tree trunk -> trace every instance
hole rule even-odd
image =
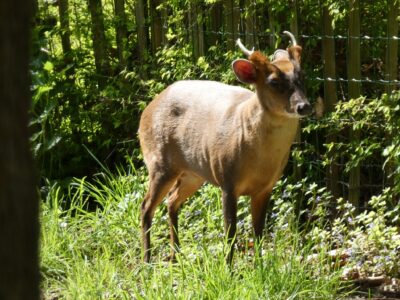
[[[348,91],[349,99],[355,99],[360,97],[361,93],[361,86],[359,81],[361,77],[360,43],[360,23],[359,4],[359,0],[349,0],[349,29],[348,33],[349,43],[347,60],[348,62]],[[359,210],[360,188],[360,167],[357,166],[350,170],[349,187],[349,201]],[[360,132],[357,130],[350,129],[349,139],[353,143],[357,143],[360,139]]]
[[[39,299],[38,239],[39,228],[38,217],[38,203],[33,164],[29,142],[28,119],[28,111],[30,103],[29,52],[30,30],[33,1],[17,0],[1,0],[0,5],[0,86],[0,135],[1,139],[0,156],[0,299],[12,300],[17,299]]]
[[[107,56],[107,44],[105,34],[103,17],[101,0],[88,0],[91,17],[92,25],[92,33],[93,47],[95,62],[96,70],[98,74],[99,78],[98,82],[99,82],[100,87],[103,87],[106,81],[106,77],[110,75],[110,68]]]
[[[116,41],[119,63],[119,69],[122,70],[126,65],[125,50],[126,52],[127,36],[126,18],[125,9],[125,0],[114,0],[116,22],[115,26],[116,30]]]

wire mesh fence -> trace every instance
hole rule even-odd
[[[364,199],[386,187],[395,185],[392,174],[399,174],[398,161],[387,163],[387,157],[382,153],[392,146],[399,147],[393,133],[399,127],[395,113],[388,113],[386,117],[379,113],[382,108],[371,104],[381,101],[389,108],[395,108],[399,98],[396,92],[400,88],[398,59],[399,49],[398,21],[400,0],[357,1],[340,1],[292,0],[288,1],[242,0],[205,1],[126,0],[127,10],[128,44],[134,48],[124,51],[131,53],[130,66],[145,65],[149,62],[148,56],[161,57],[165,48],[189,46],[195,65],[201,56],[216,64],[223,64],[228,67],[230,62],[222,62],[221,60],[233,55],[214,57],[216,47],[220,52],[232,53],[236,52],[235,40],[239,37],[248,48],[254,47],[270,55],[278,48],[286,48],[289,42],[282,31],[289,30],[294,34],[303,48],[302,66],[305,76],[305,84],[310,100],[322,99],[326,116],[336,112],[335,106],[342,101],[346,103],[351,99],[366,98],[355,103],[358,110],[353,112],[347,107],[347,115],[337,114],[338,119],[312,117],[302,121],[304,127],[313,127],[313,130],[303,131],[301,138],[296,141],[294,151],[300,151],[304,158],[294,155],[287,170],[293,177],[308,176],[326,186],[336,195],[350,198],[362,208]],[[88,20],[82,20],[82,12],[87,10],[80,1],[70,0],[71,33],[78,39],[76,48],[80,48],[90,33]],[[112,16],[113,0],[103,0],[103,10]],[[97,77],[111,77],[108,72],[96,72]],[[135,96],[148,100],[139,90]],[[392,129],[389,133],[385,122],[391,122]],[[328,150],[330,144],[336,145],[333,151]],[[105,36],[114,38],[112,30]],[[363,116],[362,110],[369,111],[369,115]],[[390,94],[389,98],[383,100],[383,94]],[[374,149],[366,140],[373,140]],[[376,109],[376,118],[370,118]],[[351,124],[360,124],[358,129]],[[114,23],[121,24],[113,20],[107,20]],[[352,160],[358,162],[351,165]]]
[[[226,50],[233,50],[233,39],[240,38],[259,49],[272,53],[275,49],[284,47],[282,31],[288,28],[297,36],[303,46],[304,56],[303,61],[306,85],[309,89],[311,98],[322,97],[327,113],[333,111],[335,105],[339,100],[344,101],[361,97],[372,99],[381,98],[384,93],[391,95],[400,87],[398,61],[398,24],[396,20],[399,10],[399,3],[395,1],[387,1],[382,12],[376,16],[370,15],[368,4],[353,0],[345,4],[346,10],[340,21],[324,2],[314,3],[316,10],[314,17],[300,14],[307,9],[297,1],[290,1],[285,4],[283,9],[274,11],[262,4],[251,1],[239,4],[234,1],[226,1],[211,5],[204,3],[193,4],[189,10],[198,5],[196,9],[197,17],[187,24],[188,42],[192,44],[194,56],[207,55],[207,49],[212,43],[226,44]],[[381,154],[386,145],[391,143],[391,137],[385,134],[385,127],[374,133],[382,135],[381,141],[382,147],[363,159],[349,169],[348,167],[351,154],[336,154],[334,159],[327,165],[322,162],[322,157],[326,158],[326,143],[333,142],[341,144],[362,144],[370,135],[362,130],[355,130],[350,126],[343,132],[333,134],[327,130],[317,130],[313,133],[305,134],[295,143],[295,148],[303,150],[309,160],[301,165],[300,169],[294,177],[310,174],[322,184],[327,185],[333,182],[336,187],[335,195],[349,198],[354,205],[363,208],[370,197],[381,192],[385,187],[394,185],[392,170],[384,169],[388,159]],[[216,16],[223,17],[217,27],[208,19]],[[288,173],[299,164],[296,158],[292,158]],[[379,127],[384,120],[377,118],[372,122],[378,122],[372,127]],[[164,30],[168,30],[168,21],[164,20]],[[373,21],[379,28],[375,31]],[[398,97],[393,97],[393,101],[398,101]],[[308,149],[314,149],[314,154]],[[285,20],[282,16],[289,16]],[[264,16],[264,22],[260,19]]]

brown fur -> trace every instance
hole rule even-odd
[[[274,72],[293,72],[294,66],[289,60],[271,63],[261,52],[254,52],[249,59],[256,66],[257,72],[256,93],[241,88],[224,85],[216,82],[198,81],[183,81],[171,85],[152,101],[144,111],[140,121],[139,136],[145,162],[149,172],[149,187],[142,204],[142,230],[144,249],[144,260],[148,262],[150,258],[150,228],[155,209],[168,192],[168,211],[170,219],[171,257],[173,259],[179,243],[178,234],[178,210],[182,203],[189,197],[206,181],[221,187],[225,229],[228,239],[233,239],[236,231],[236,200],[241,195],[249,195],[251,199],[251,210],[254,232],[257,238],[261,237],[264,225],[268,199],[274,185],[281,175],[287,162],[291,145],[298,127],[298,118],[290,117],[288,105],[290,95],[281,94],[266,84],[265,79]],[[233,251],[229,252],[228,261],[232,258]]]
[[[257,72],[258,78],[257,85],[261,85],[264,83],[266,76],[275,71],[277,71],[276,70],[267,57],[259,51],[256,51],[252,53],[252,54],[249,58],[250,61],[255,65]]]
[[[299,64],[301,63],[301,59],[302,47],[297,45],[295,46],[290,47],[286,50],[288,50],[290,58],[294,60]]]

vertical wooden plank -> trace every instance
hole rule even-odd
[[[234,11],[235,1],[233,0],[224,0],[224,5],[225,25],[225,31],[227,35],[228,46],[228,50],[229,49],[233,50],[235,47],[235,42],[237,31],[236,33],[235,27],[236,29],[235,22]]]
[[[122,70],[126,65],[125,53],[126,49],[127,35],[126,21],[125,6],[125,0],[114,0],[115,22],[116,38],[116,42],[118,55],[119,65],[119,69]]]
[[[291,14],[290,27],[290,31],[293,33],[297,40],[299,40],[298,37],[298,16],[297,18],[298,11],[297,0],[291,0],[289,4],[290,4]],[[293,166],[293,173],[292,175],[295,181],[299,181],[302,177],[302,170],[300,166],[299,167],[296,161],[294,161]],[[294,142],[299,145],[300,145],[302,140],[301,135],[301,128],[299,127],[296,134],[295,140]]]
[[[195,59],[196,60],[200,55],[200,46],[198,37],[199,35],[198,17],[197,10],[197,5],[196,1],[191,1],[189,7],[189,26],[191,30],[191,39],[193,50],[193,55]]]
[[[290,30],[295,36],[298,39],[299,34],[298,29],[298,1],[296,0],[291,0],[290,3],[291,15],[290,26]]]
[[[328,7],[324,4],[322,14],[323,35],[322,44],[324,72],[324,96],[325,108],[327,112],[332,112],[337,102],[337,89],[336,82],[328,80],[329,78],[334,79],[336,78],[335,53],[335,45],[333,37],[334,33],[333,24],[333,18],[329,11]],[[339,197],[339,188],[338,184],[339,170],[337,164],[337,160],[331,157],[331,164],[328,165],[326,170],[327,176],[327,187],[335,198]],[[327,143],[336,143],[337,139],[336,135],[333,134],[329,134],[326,139]]]
[[[145,53],[147,48],[148,42],[148,41],[145,16],[145,4],[144,0],[136,0],[135,7],[135,14],[137,29],[137,43],[139,59],[142,64],[146,63],[145,62]]]
[[[268,21],[270,34],[269,41],[269,45],[270,49],[275,49],[276,39],[275,37],[276,33],[276,22],[275,13],[272,9],[274,6],[274,1],[272,0],[270,0],[268,4]]]
[[[233,0],[233,18],[234,32],[233,39],[235,47],[236,47],[236,40],[240,37],[241,31],[240,32],[241,22],[240,4],[240,0]]]
[[[347,60],[348,70],[348,94],[350,99],[359,98],[361,94],[361,83],[358,81],[361,77],[360,45],[360,12],[359,0],[349,0],[349,9],[348,50]],[[359,208],[360,188],[360,167],[358,166],[350,170],[349,179],[349,200],[357,209]],[[349,138],[351,142],[356,143],[360,140],[360,132],[357,130],[350,129]]]
[[[70,54],[71,49],[70,32],[69,23],[68,0],[59,0],[58,3],[59,12],[61,36],[61,43],[63,51],[64,57],[64,59],[67,59]]]
[[[190,37],[190,42],[192,46],[193,52],[193,58],[196,60],[199,56],[198,51],[198,47],[197,30],[198,32],[197,25],[196,4],[195,5],[194,1],[190,1],[189,4],[189,8],[188,19],[190,31],[189,33]]]
[[[399,27],[397,19],[400,13],[399,8],[400,4],[400,0],[388,0],[388,14],[387,35],[388,39],[387,41],[386,58],[385,79],[389,81],[389,83],[386,87],[386,92],[390,97],[393,92],[397,86],[392,81],[397,79],[398,59],[398,41],[392,37],[397,37],[399,33]],[[393,186],[394,183],[392,174],[394,174],[395,166],[393,161],[388,161],[385,166],[384,172],[385,172],[387,184],[389,186]],[[392,141],[392,137],[390,134],[386,134],[386,138],[388,142]]]
[[[223,25],[223,4],[221,1],[214,3],[211,8],[210,25],[211,33],[208,41],[208,45],[215,45],[220,38],[219,34]]]
[[[150,0],[150,10],[151,32],[151,44],[153,53],[155,53],[156,52],[158,48],[162,46],[164,41],[163,30],[163,20],[162,18],[163,14],[162,10],[164,9],[159,6],[163,4],[163,0]]]
[[[399,25],[397,19],[400,13],[399,7],[400,5],[400,0],[388,0],[388,15],[387,34],[388,38],[386,56],[386,70],[385,74],[386,76],[386,80],[391,81],[397,79],[398,57],[398,40],[392,38],[398,36],[399,32]],[[396,88],[396,84],[392,83],[389,83],[386,88],[386,93],[390,95],[395,88]]]
[[[102,4],[101,0],[89,0],[88,5],[91,16],[92,24],[92,35],[93,47],[96,69],[97,72],[100,76],[98,81],[100,87],[104,86],[106,77],[110,75],[110,67],[108,59],[107,54],[108,47],[105,35],[104,20],[103,15]]]
[[[203,9],[201,5],[199,4],[198,3],[197,9],[199,16],[197,24],[199,45],[199,56],[204,56],[205,54],[205,47],[204,28],[204,20]]]
[[[245,42],[246,46],[250,49],[255,46],[255,24],[254,20],[255,14],[255,4],[253,0],[245,0],[244,6],[245,8]]]
[[[201,56],[204,56],[204,39],[203,22],[201,4],[196,1],[191,1],[189,7],[189,26],[191,29],[191,39],[193,50],[193,55],[195,60]]]

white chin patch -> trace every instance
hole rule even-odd
[[[286,112],[284,115],[289,118],[296,119],[300,119],[306,117],[304,116],[303,116],[295,112],[291,113],[292,112]]]

